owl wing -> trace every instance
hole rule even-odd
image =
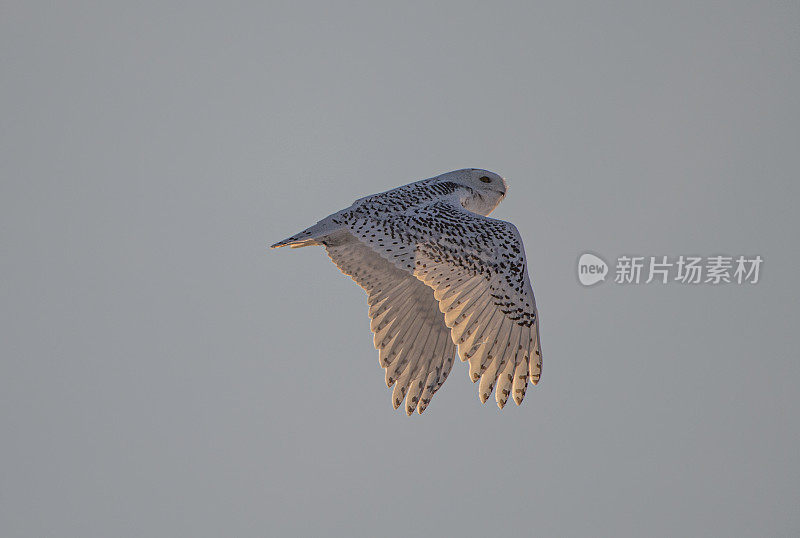
[[[479,382],[479,397],[484,403],[496,385],[495,397],[499,407],[503,407],[511,393],[518,406],[524,397],[528,379],[537,385],[541,374],[542,360],[539,337],[539,320],[533,293],[527,273],[525,255],[521,238],[516,228],[510,223],[478,215],[450,202],[441,200],[412,210],[380,218],[374,217],[367,213],[353,214],[348,224],[350,231],[361,243],[391,262],[399,271],[410,272],[431,289],[461,359],[469,362],[470,379]]]
[[[396,410],[405,397],[407,414],[423,413],[436,391],[442,386],[452,367],[456,351],[432,290],[411,273],[400,269],[346,231],[340,231],[325,238],[323,243],[329,256],[341,271],[349,276],[367,292],[374,344],[379,351],[379,363],[386,371],[386,386],[393,386],[392,401]]]

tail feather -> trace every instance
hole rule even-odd
[[[298,248],[315,245],[319,245],[324,238],[334,232],[341,228],[341,224],[335,221],[336,213],[320,221],[313,226],[302,231],[295,235],[271,245],[271,248],[278,248],[286,246],[293,248]]]
[[[290,248],[299,248],[307,246],[311,246],[317,244],[315,240],[311,239],[304,239],[298,235],[285,239],[270,246],[270,248],[278,248],[286,246],[290,246]]]

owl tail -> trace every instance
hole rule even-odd
[[[338,213],[329,216],[319,222],[313,226],[293,236],[271,245],[271,248],[277,248],[285,246],[289,246],[292,248],[298,248],[322,244],[325,238],[343,227],[337,220]]]

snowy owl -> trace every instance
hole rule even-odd
[[[405,399],[405,413],[422,413],[448,376],[456,354],[469,364],[470,380],[479,381],[479,399],[485,403],[496,384],[495,399],[501,410],[511,395],[518,406],[523,400],[529,378],[535,386],[540,379],[542,363],[539,336],[539,320],[520,235],[514,224],[486,217],[506,195],[507,187],[503,177],[483,169],[461,169],[359,199],[354,204],[323,219],[315,225],[271,247],[323,245],[332,261],[367,292],[372,332],[387,386],[394,385],[392,400],[395,410]]]

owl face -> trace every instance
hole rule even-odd
[[[488,215],[504,198],[507,190],[507,186],[504,179],[495,173],[482,169],[469,168],[446,173],[439,176],[439,180],[457,183],[466,187],[461,193],[461,203],[468,210],[483,215]]]

